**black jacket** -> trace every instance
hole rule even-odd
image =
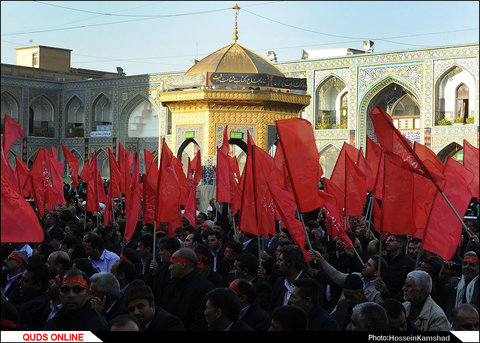
[[[316,305],[308,314],[308,331],[341,331],[340,327],[334,318],[324,309],[320,305]]]
[[[284,297],[287,290],[284,284],[285,279],[284,275],[277,278],[277,279],[272,290],[270,301],[270,303],[268,313],[271,314],[275,308],[283,305]],[[310,276],[304,271],[302,271],[299,276],[298,279],[305,278],[310,278]]]
[[[88,300],[83,307],[78,311],[68,313],[62,308],[57,315],[46,322],[42,330],[50,331],[63,330],[88,331],[102,331],[106,330],[108,323],[97,311],[92,308]]]
[[[145,331],[185,331],[184,326],[179,318],[169,313],[160,307],[156,307],[155,313],[153,318],[149,325],[143,329]]]
[[[245,313],[241,318],[242,321],[249,326],[255,331],[267,331],[270,327],[271,323],[271,319],[269,315],[257,302],[253,302]]]
[[[179,280],[171,280],[166,288],[162,298],[163,309],[172,314],[178,317],[182,320],[183,324],[188,331],[206,331],[208,328],[204,313],[206,302],[205,295],[214,288],[213,284],[195,270]]]

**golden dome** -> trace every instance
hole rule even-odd
[[[203,74],[208,72],[227,73],[250,73],[276,75],[274,76],[286,77],[283,73],[272,64],[262,57],[250,50],[236,43],[232,44],[214,52],[192,66],[184,75]]]

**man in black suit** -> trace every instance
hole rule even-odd
[[[268,310],[272,289],[270,285],[261,277],[257,273],[259,265],[258,260],[253,254],[248,253],[244,253],[235,257],[235,261],[233,266],[233,270],[234,278],[239,279],[244,279],[248,280],[252,283],[255,288],[256,294],[256,300],[263,309]]]
[[[325,309],[320,306],[320,287],[314,279],[303,278],[293,281],[294,289],[290,297],[289,304],[300,307],[307,313],[308,319],[308,331],[339,331],[340,329],[339,325]]]
[[[20,251],[16,250],[11,252],[3,262],[4,266],[4,270],[2,270],[2,278],[1,282],[2,290],[6,298],[10,301],[14,303],[17,301],[20,296],[20,282],[23,273],[28,262],[28,257],[26,251]]]
[[[288,305],[289,299],[294,288],[293,281],[302,278],[311,278],[304,270],[305,262],[305,257],[301,249],[295,245],[286,245],[281,248],[277,261],[279,276],[276,280],[272,291],[269,309],[269,313],[272,313],[276,307]]]
[[[239,300],[235,292],[229,288],[215,288],[206,294],[205,317],[210,331],[229,331],[233,332],[238,331],[253,331],[253,329],[238,318],[240,310],[240,305]]]
[[[171,314],[160,307],[155,305],[153,293],[150,287],[140,280],[136,280],[131,283],[125,295],[125,300],[129,313],[135,316],[141,324],[143,331],[184,331],[185,329],[179,318]]]

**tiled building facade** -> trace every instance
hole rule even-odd
[[[374,138],[373,126],[367,114],[378,104],[392,116],[397,127],[411,140],[427,145],[443,159],[448,155],[460,159],[463,138],[478,148],[479,141],[479,44],[382,53],[370,53],[319,59],[308,59],[274,64],[288,77],[307,78],[307,92],[311,97],[311,103],[300,114],[313,124],[323,167],[328,177],[344,141],[364,148],[367,134]],[[30,165],[40,147],[54,145],[61,152],[60,142],[75,153],[82,167],[85,156],[96,150],[102,175],[108,175],[108,148],[115,150],[119,142],[128,150],[139,151],[142,162],[144,148],[157,155],[160,138],[165,137],[169,146],[178,145],[169,110],[161,104],[159,95],[163,90],[163,79],[173,73],[123,76],[74,81],[60,81],[15,75],[2,65],[1,82],[1,103],[2,125],[4,114],[8,114],[22,125],[26,138],[12,145],[9,155],[13,166],[15,154]],[[192,155],[192,149],[185,149],[186,154]]]

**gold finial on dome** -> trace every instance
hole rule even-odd
[[[236,43],[238,39],[237,22],[237,16],[239,12],[240,8],[236,3],[232,8],[234,11],[235,18],[234,33],[233,37],[234,43]]]

